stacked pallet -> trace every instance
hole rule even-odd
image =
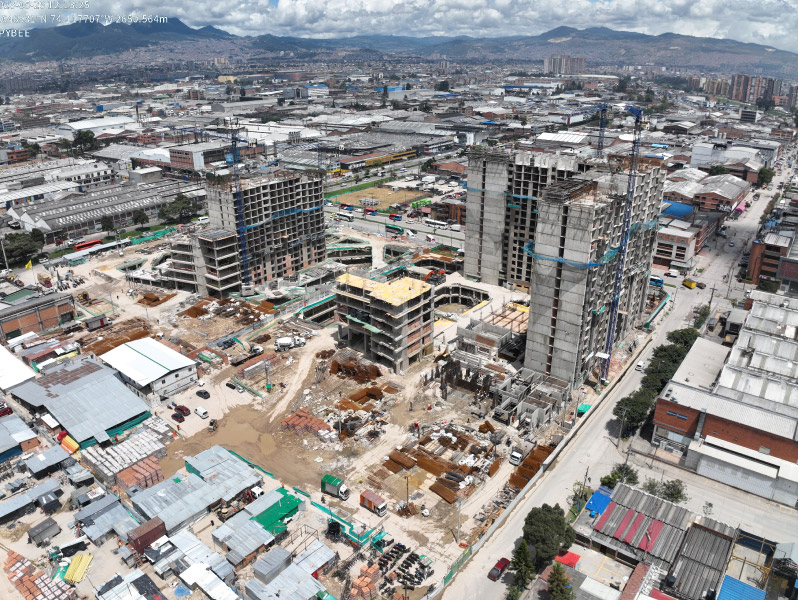
[[[153,457],[149,457],[119,472],[116,477],[117,483],[123,491],[128,491],[131,487],[148,488],[165,479],[157,458]]]
[[[365,565],[361,566],[360,572],[360,576],[355,579],[352,583],[349,594],[349,599],[367,599],[378,598],[377,587],[377,582],[381,574],[378,563],[374,563],[369,567]]]
[[[73,600],[77,597],[76,591],[59,578],[53,579],[46,576],[42,571],[38,571],[29,560],[15,552],[11,551],[6,558],[4,565],[4,570],[13,586],[21,593],[26,600]]]
[[[323,439],[333,439],[329,436],[333,433],[332,427],[323,420],[312,416],[306,409],[302,408],[285,419],[281,421],[280,428],[283,430],[291,430],[299,435],[305,432],[309,432]]]
[[[166,456],[166,449],[159,431],[144,427],[120,444],[106,448],[92,446],[82,451],[82,456],[88,466],[102,483],[112,485],[116,483],[118,473],[150,457],[162,458]]]

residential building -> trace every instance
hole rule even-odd
[[[778,282],[782,258],[789,256],[794,240],[793,235],[783,235],[779,233],[767,233],[759,239],[754,240],[751,246],[748,269],[748,276],[756,286],[761,280]],[[794,271],[798,267],[798,263],[793,262],[789,263]],[[793,274],[793,278],[798,279],[798,271]]]
[[[732,75],[730,86],[730,95],[731,99],[742,102],[748,102],[749,92],[751,85],[751,78],[749,75],[739,74]]]
[[[242,279],[256,285],[297,272],[325,260],[325,244],[323,202],[323,177],[319,172],[278,170],[271,174],[242,179],[240,183],[241,193],[241,205],[236,200],[235,186],[230,181],[208,186],[208,214],[212,228],[237,233],[242,265]]]
[[[174,240],[171,245],[171,263],[166,275],[174,282],[176,288],[195,292],[201,295],[221,298],[241,288],[241,268],[239,254],[238,236],[233,231],[209,229],[190,236],[182,236]]]
[[[197,381],[197,363],[161,342],[149,337],[127,342],[100,356],[102,361],[119,371],[124,382],[141,397],[154,403],[164,400],[189,387]]]
[[[555,54],[544,59],[543,73],[552,73],[560,75],[567,75],[578,74],[585,71],[585,58],[562,54]]]
[[[465,276],[494,285],[510,284],[520,289],[528,290],[532,275],[532,259],[524,250],[524,246],[533,239],[536,227],[538,200],[548,185],[567,179],[588,169],[590,165],[579,161],[576,157],[557,154],[521,151],[513,153],[481,147],[469,153],[466,232],[465,261]]]
[[[697,231],[691,227],[690,223],[674,219],[657,231],[657,243],[653,260],[654,264],[665,266],[670,268],[673,264],[674,268],[688,268],[692,266],[696,252],[696,245]]]
[[[366,358],[386,365],[400,373],[432,351],[433,329],[433,299],[432,286],[415,278],[405,277],[388,282],[365,278],[350,274],[344,274],[337,278],[336,295],[336,319],[338,323],[339,339],[345,340],[350,346],[362,352]]]
[[[538,204],[533,241],[526,248],[533,258],[529,326],[524,366],[533,371],[549,375],[576,387],[598,373],[605,347],[616,269],[616,256],[621,240],[628,174],[589,173],[548,186]],[[637,325],[644,310],[648,291],[648,277],[656,241],[656,231],[666,170],[659,159],[641,159],[633,199],[630,230],[625,257],[615,338],[620,341]]]

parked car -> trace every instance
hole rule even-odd
[[[488,575],[488,578],[494,581],[497,581],[509,567],[510,563],[509,559],[505,558],[501,558],[496,564],[490,571]]]
[[[178,412],[176,412],[171,415],[172,420],[173,420],[178,423],[182,423],[185,421],[185,417],[182,413]]]
[[[11,415],[13,412],[11,408],[4,403],[0,403],[0,417],[5,417],[3,416]]]
[[[229,388],[234,390],[236,389],[236,385],[233,383],[228,381],[225,385]]]
[[[210,395],[207,391],[203,390],[198,390],[196,393],[197,396],[203,399],[209,399]]]
[[[175,408],[176,411],[184,416],[187,416],[191,414],[191,410],[187,407],[183,405],[177,405]]]
[[[729,243],[729,247],[733,247],[735,246],[735,242],[734,241],[730,241]]]

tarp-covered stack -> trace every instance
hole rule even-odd
[[[132,487],[147,488],[165,479],[157,458],[149,457],[119,472],[116,477],[117,483],[123,491],[127,491]]]

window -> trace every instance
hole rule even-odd
[[[165,379],[162,379],[162,384],[165,384]]]
[[[760,446],[759,451],[761,453],[768,455],[770,454],[770,449],[766,447],[762,446]]]
[[[669,410],[668,412],[667,410],[667,414],[671,416],[674,416],[680,419],[687,420],[688,417],[684,415]]]
[[[175,375],[175,379],[178,379],[179,377],[179,373],[176,373]]]

